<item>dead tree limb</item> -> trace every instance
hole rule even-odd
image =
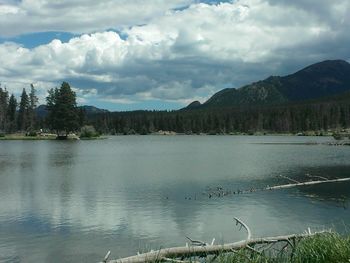
[[[190,257],[200,256],[215,255],[219,253],[228,253],[237,250],[242,249],[247,247],[247,245],[252,246],[259,244],[275,243],[279,241],[283,241],[294,238],[300,239],[312,236],[318,234],[325,232],[317,232],[319,233],[307,234],[293,235],[258,238],[254,238],[247,241],[240,241],[238,242],[220,245],[199,246],[191,247],[180,247],[166,248],[156,251],[154,251],[134,256],[113,260],[108,261],[108,263],[135,263],[148,262],[161,261],[166,258],[169,259],[169,258]]]
[[[290,235],[270,237],[260,238],[252,238],[251,232],[249,227],[241,220],[235,217],[236,225],[240,224],[239,225],[244,228],[247,232],[247,239],[232,243],[217,245],[212,244],[212,245],[207,244],[204,246],[188,246],[180,247],[164,248],[159,250],[119,259],[113,260],[108,261],[108,263],[138,263],[145,262],[168,261],[178,258],[188,258],[212,255],[217,255],[220,253],[231,253],[241,249],[251,249],[255,250],[253,247],[256,245],[264,245],[278,242],[283,241],[287,242],[291,240],[301,239],[307,237],[326,232],[329,233],[329,231],[325,231],[316,233],[312,233],[308,228],[308,231],[302,234],[296,235],[297,234]],[[174,260],[174,262],[184,262],[182,261]],[[201,242],[202,244],[205,242]]]
[[[247,237],[245,241],[249,241],[250,240],[252,235],[251,236],[251,231],[249,227],[241,220],[238,218],[234,217],[235,222],[236,220],[236,225],[239,225],[237,224],[241,225],[241,227],[245,228],[247,232]]]
[[[280,175],[278,175],[282,178],[284,178],[288,180],[293,182],[294,183],[301,183],[298,181],[293,179],[286,176]]]
[[[318,178],[326,181],[330,180],[328,178],[321,176],[314,175],[306,174],[307,177],[312,178]]]
[[[205,246],[208,244],[199,240],[193,240],[189,237],[186,236],[186,237],[191,243],[191,245],[198,246]]]

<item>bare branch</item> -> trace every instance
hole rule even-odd
[[[301,183],[299,181],[292,179],[286,176],[280,175],[279,176],[286,179],[295,183]]]
[[[308,174],[306,174],[307,177],[312,178],[319,178],[323,180],[328,181],[329,179],[325,177],[321,176],[317,176]]]
[[[186,237],[190,242],[191,240],[191,244],[195,246],[206,246],[207,244],[206,243],[199,240],[193,240],[187,236]]]
[[[103,260],[104,263],[107,262],[108,259],[111,253],[111,251],[108,251]]]
[[[236,220],[236,225],[240,224],[239,225],[244,228],[245,228],[247,232],[247,236],[246,241],[249,241],[250,240],[252,235],[251,236],[251,231],[249,227],[242,221],[239,219],[235,217],[234,218],[235,222]]]

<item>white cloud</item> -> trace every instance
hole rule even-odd
[[[132,25],[146,23],[151,19],[162,14],[170,9],[180,7],[189,4],[191,0],[173,0],[169,1],[157,0],[120,0],[116,1],[112,0],[101,1],[83,0],[62,0],[58,1],[40,0],[21,0],[23,1],[1,4],[0,2],[0,36],[12,36],[27,33],[51,31],[62,31],[67,32],[82,33],[105,30],[109,28],[118,28]]]
[[[286,1],[279,2],[272,0],[240,0],[231,3],[222,3],[217,5],[193,4],[186,9],[179,11],[169,10],[151,19],[144,25],[131,27],[122,31],[123,39],[118,33],[110,31],[83,35],[76,37],[65,43],[55,40],[48,44],[31,49],[24,48],[14,43],[7,43],[0,45],[0,57],[2,61],[0,68],[1,81],[10,83],[14,80],[26,83],[39,82],[51,86],[65,79],[80,90],[96,90],[95,97],[117,103],[130,103],[142,100],[160,99],[182,103],[197,98],[202,100],[220,89],[227,87],[236,87],[272,74],[288,73],[310,63],[325,59],[340,58],[349,59],[350,53],[347,29],[350,25],[350,19],[344,10],[350,11],[350,1],[340,0],[336,3],[325,1],[322,8],[317,12],[307,9],[303,0],[289,5]],[[73,14],[68,10],[69,5],[64,1],[56,5],[43,1],[35,1],[40,10],[31,1],[23,1],[19,8],[24,9],[27,14],[42,15],[55,8],[63,15],[60,19],[69,21]],[[126,11],[132,5],[139,5],[138,10],[146,8],[145,14],[156,12],[154,6],[159,1],[149,1],[146,7],[139,1],[123,1],[120,5]],[[186,1],[173,1],[171,6],[180,4]],[[101,6],[96,1],[96,15]],[[88,102],[93,96],[85,97],[84,101]],[[90,7],[86,2],[81,9]],[[160,7],[164,11],[169,5]],[[72,28],[78,25],[71,23]]]

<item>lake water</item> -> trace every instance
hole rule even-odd
[[[308,180],[306,174],[331,178],[350,177],[350,147],[301,144],[307,142],[325,142],[333,139],[324,137],[244,136],[121,136],[94,141],[0,141],[0,262],[100,262],[109,249],[112,253],[111,258],[116,258],[163,247],[184,245],[187,241],[186,236],[208,242],[215,237],[217,243],[237,241],[245,237],[245,233],[234,226],[233,217],[239,217],[250,226],[255,237],[303,232],[309,226],[313,231],[331,227],[345,233],[350,225],[350,212],[349,207],[350,183],[337,183],[273,191],[257,192],[246,194],[208,197],[210,193],[219,187],[228,192],[289,182],[277,176],[282,175],[299,180]]]

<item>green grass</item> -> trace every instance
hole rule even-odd
[[[335,233],[329,233],[327,234],[317,235],[313,237],[306,238],[298,242],[294,250],[290,246],[282,250],[281,246],[276,246],[265,251],[260,254],[248,249],[243,249],[234,253],[228,253],[220,255],[215,259],[209,260],[205,262],[231,263],[305,263],[350,263],[350,237],[343,237]]]
[[[332,233],[333,234],[321,235],[315,236],[315,237],[302,240],[296,248],[295,255],[292,262],[299,263],[305,262],[306,263],[311,263],[346,262],[350,263],[350,237],[342,237],[338,234]]]

